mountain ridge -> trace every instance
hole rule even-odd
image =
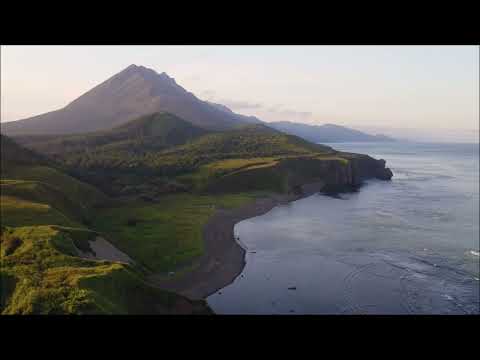
[[[277,122],[270,122],[268,125],[278,130],[301,137],[312,142],[350,142],[359,141],[363,142],[372,141],[376,142],[385,141],[394,141],[394,139],[380,134],[372,135],[350,128],[334,124],[313,125],[301,123],[297,123],[286,121],[281,121]]]
[[[175,79],[164,72],[160,74],[149,68],[133,64],[94,87],[69,103],[63,108],[28,118],[1,124],[2,133],[12,135],[76,134],[104,130],[120,125],[140,116],[160,112],[168,112],[186,120],[199,127],[210,130],[228,130],[252,122],[259,122],[261,120],[227,111],[200,99],[176,83]]]
[[[35,135],[14,136],[15,141],[23,146],[30,147],[47,155],[51,154],[72,152],[90,150],[104,146],[120,146],[125,149],[137,147],[141,144],[147,149],[151,151],[158,151],[172,146],[181,145],[188,141],[193,140],[198,137],[209,133],[209,131],[203,129],[195,126],[188,122],[172,114],[163,112],[145,115],[122,124],[111,129],[81,134],[73,134],[60,136],[56,135],[47,135],[43,136]]]

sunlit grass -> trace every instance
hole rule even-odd
[[[0,299],[0,313],[5,314],[144,314],[169,313],[179,297],[172,293],[162,291],[146,284],[139,274],[127,265],[102,261],[90,261],[73,256],[75,251],[73,244],[75,237],[83,237],[89,231],[47,226],[36,226],[32,227],[3,228],[0,240],[2,245],[14,239],[20,244],[8,255],[2,252],[1,258],[0,281],[2,288]]]
[[[124,206],[102,210],[97,217],[93,225],[96,230],[105,234],[109,240],[139,263],[153,271],[168,271],[188,262],[199,256],[203,253],[203,227],[217,208],[234,208],[245,204],[253,200],[256,195],[252,194],[233,194],[218,196],[209,196],[182,194],[180,195],[170,195],[163,198],[156,204],[140,202],[124,204]]]

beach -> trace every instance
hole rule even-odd
[[[246,205],[232,210],[218,209],[205,226],[203,231],[204,245],[204,254],[192,265],[191,270],[172,276],[166,276],[162,274],[151,275],[148,280],[153,284],[163,289],[173,291],[192,299],[203,299],[232,283],[245,267],[245,250],[234,237],[234,226],[240,221],[265,214],[276,206],[300,199],[311,195],[321,190],[323,182],[302,185],[302,194],[290,194],[286,195],[274,194],[268,197],[258,199]]]

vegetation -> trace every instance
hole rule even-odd
[[[60,212],[63,216],[58,217],[59,225],[65,225],[65,217],[69,221],[88,222],[92,213],[92,209],[107,200],[106,196],[94,187],[78,180],[64,173],[56,163],[20,146],[7,137],[1,135],[2,160],[0,178],[1,197],[7,196],[2,202],[2,212],[7,210],[13,215],[12,199],[18,199],[19,204],[30,209],[35,209],[46,214],[53,211]],[[11,220],[15,221],[14,217],[10,216],[1,220],[8,224]],[[44,224],[41,216],[38,224]],[[36,206],[43,203],[43,207]]]
[[[38,165],[47,164],[48,162],[44,157],[32,151],[22,147],[8,137],[0,134],[0,172],[3,174],[11,168],[15,166],[19,166]]]
[[[109,130],[79,135],[49,136],[42,135],[32,136],[20,136],[15,138],[19,143],[32,147],[36,150],[49,155],[61,154],[69,156],[74,153],[80,152],[82,157],[90,158],[95,153],[113,154],[117,152],[131,152],[141,154],[152,151],[156,151],[181,144],[207,133],[206,130],[196,127],[172,114],[166,113],[150,114]]]
[[[75,252],[73,245],[72,234],[76,230],[47,226],[36,226],[32,227],[2,228],[1,236],[2,252],[2,265],[0,275],[1,291],[0,310],[2,314],[143,314],[172,313],[177,310],[179,301],[189,304],[192,312],[208,312],[202,302],[192,302],[169,292],[161,291],[146,284],[135,270],[124,264],[85,260],[74,256]],[[19,244],[14,249],[2,246],[13,242]]]
[[[155,272],[166,272],[191,262],[196,257],[200,256],[203,251],[202,228],[217,208],[232,208],[240,206],[254,199],[255,194],[242,194],[215,196],[206,196],[186,194],[164,196],[160,202],[153,204],[140,201],[130,202],[110,208],[103,209],[99,212],[93,225],[96,230],[104,234],[110,241],[144,267]]]
[[[40,166],[17,167],[12,168],[8,173],[4,174],[10,179],[25,180],[48,186],[52,189],[64,193],[69,200],[79,205],[82,209],[86,210],[108,200],[105,195],[94,187],[78,180],[52,167]]]
[[[23,226],[44,225],[53,224],[65,226],[81,227],[82,225],[66,216],[61,212],[44,203],[33,202],[15,197],[2,195],[0,198],[0,206],[1,224],[4,226]]]
[[[0,313],[170,313],[186,306],[192,312],[209,312],[203,302],[193,303],[180,296],[151,287],[144,280],[144,272],[167,272],[192,267],[195,259],[203,253],[203,228],[217,209],[241,206],[266,193],[297,191],[304,182],[333,181],[355,155],[336,152],[328,147],[311,143],[261,125],[251,125],[223,132],[207,132],[166,112],[143,117],[111,130],[88,134],[59,137],[43,136],[20,137],[16,139],[30,148],[29,150],[2,136],[2,161],[0,185],[1,235],[1,282]],[[93,253],[90,243],[99,233],[137,262],[138,267],[112,262],[87,260],[77,257],[77,249]]]
[[[206,133],[169,114],[155,114],[132,121],[111,131],[79,136],[69,136],[50,141],[43,137],[24,137],[18,139],[32,148],[52,156],[72,175],[98,187],[111,196],[140,194],[146,198],[155,199],[172,192],[201,191],[211,188],[211,181],[215,182],[221,177],[236,171],[252,170],[275,165],[284,159],[293,157],[334,156],[338,153],[326,146],[310,143],[300,138],[282,133],[262,125],[249,125],[230,131]],[[285,186],[278,185],[285,179],[276,181],[269,189],[268,182],[256,188],[263,190],[284,191]],[[169,134],[175,134],[176,141],[165,141]],[[243,188],[237,187],[233,191],[251,191],[250,187]]]
[[[1,204],[2,216],[2,222],[7,225],[15,226],[18,222],[23,225],[46,225],[50,224],[67,225],[75,224],[81,226],[80,224],[89,224],[93,215],[92,209],[102,199],[106,197],[95,189],[92,193],[90,190],[91,186],[84,184],[80,188],[84,190],[83,197],[81,192],[76,193],[71,191],[71,183],[66,182],[64,187],[56,187],[44,182],[17,180],[0,180],[0,187],[2,200]],[[77,185],[76,179],[73,185]],[[52,219],[57,219],[54,223]],[[98,197],[94,196],[98,193]]]
[[[65,174],[58,168],[50,167],[54,162],[43,162],[41,158],[2,136],[2,168],[0,184],[1,194],[0,200],[1,220],[0,249],[0,314],[163,314],[179,312],[196,313],[211,313],[203,301],[194,302],[178,295],[160,290],[149,285],[144,281],[143,275],[129,265],[111,262],[86,260],[77,256],[77,249],[93,252],[89,243],[98,234],[87,228],[99,206],[105,204],[108,198],[95,188]]]

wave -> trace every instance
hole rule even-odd
[[[393,218],[391,217],[395,216],[391,213],[384,211],[375,211],[376,215],[383,217]]]
[[[480,256],[480,252],[478,251],[471,250],[470,253],[475,256]]]

